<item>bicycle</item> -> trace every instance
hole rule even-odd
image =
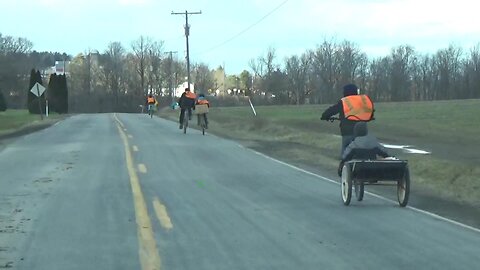
[[[205,119],[206,114],[200,114],[198,115],[199,119],[199,124],[201,128],[202,132],[202,135],[205,135],[205,131],[207,127],[207,125]]]
[[[204,104],[197,104],[195,107],[195,111],[194,111],[198,118],[198,123],[202,131],[202,135],[205,135],[205,130],[207,129],[206,116],[207,112],[208,114],[209,109],[208,105]]]
[[[192,112],[191,113],[191,109],[186,109],[184,114],[183,125],[183,131],[185,135],[187,130],[189,120],[191,116]]]
[[[153,118],[154,110],[154,105],[150,104],[148,106],[148,115],[152,118]]]

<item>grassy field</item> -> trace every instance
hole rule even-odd
[[[376,120],[369,124],[370,131],[383,142],[411,145],[424,150],[431,151],[432,155],[419,155],[409,154],[395,150],[389,150],[390,153],[409,160],[414,187],[438,196],[456,201],[480,206],[480,125],[475,116],[480,114],[480,100],[455,100],[455,101],[384,103],[376,103]],[[211,123],[209,132],[238,141],[249,147],[294,164],[319,167],[334,173],[338,165],[338,158],[340,150],[340,142],[338,122],[332,123],[319,120],[321,114],[329,105],[307,105],[305,106],[267,106],[257,107],[257,116],[255,117],[249,107],[219,108],[212,108],[209,117]],[[164,110],[159,115],[177,121],[178,111]]]
[[[8,110],[4,112],[0,112],[0,135],[6,134],[28,126],[45,124],[51,121],[55,121],[61,118],[62,116],[56,114],[52,114],[47,118],[44,117],[44,121],[41,121],[40,116],[31,114],[26,110]]]

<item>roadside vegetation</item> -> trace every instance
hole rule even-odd
[[[50,114],[48,118],[46,118],[42,121],[39,115],[30,114],[28,110],[8,110],[0,113],[0,136],[3,135],[21,130],[21,129],[39,125],[43,125],[50,124],[54,121],[57,121],[63,117],[63,116],[56,114]]]
[[[480,155],[478,145],[480,145],[480,127],[473,118],[480,113],[480,100],[454,100],[450,101],[389,103],[376,103],[376,120],[369,124],[370,131],[384,143],[406,145],[432,153],[427,155],[409,154],[399,150],[389,149],[390,153],[400,158],[409,160],[414,188],[426,192],[430,195],[438,196],[458,202],[480,206]],[[322,168],[334,175],[337,168],[340,149],[340,140],[338,122],[331,123],[320,120],[320,115],[329,105],[303,106],[260,106],[256,108],[258,115],[254,116],[249,107],[213,108],[209,114],[210,123],[209,132],[238,141],[248,147],[294,164]],[[159,114],[176,122],[178,117],[178,112],[167,108]]]

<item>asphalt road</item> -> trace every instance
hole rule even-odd
[[[346,207],[341,202],[339,185],[280,163],[242,147],[236,143],[191,129],[184,136],[175,123],[145,115],[103,114],[73,116],[47,129],[16,139],[0,151],[0,269],[126,269],[336,269],[478,269],[480,249],[480,232],[397,205],[367,194],[363,202]]]

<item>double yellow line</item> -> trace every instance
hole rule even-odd
[[[161,261],[154,234],[151,221],[148,212],[147,207],[140,184],[138,176],[136,172],[133,157],[130,148],[127,135],[124,131],[125,127],[115,114],[114,116],[120,136],[124,144],[126,157],[126,165],[128,170],[133,197],[136,218],[139,249],[139,257],[142,269],[145,270],[160,270]],[[166,211],[166,208],[159,201],[157,197],[153,202],[155,211],[164,228],[169,229],[173,227]]]

